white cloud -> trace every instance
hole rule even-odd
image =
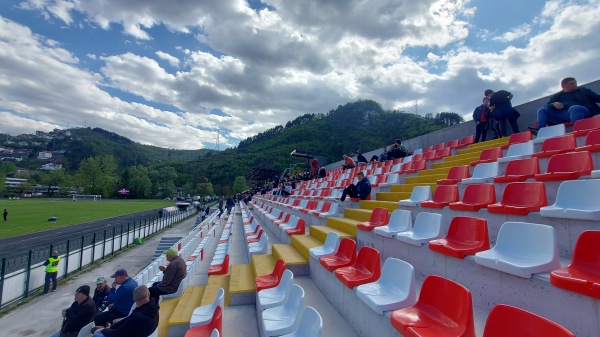
[[[168,53],[161,51],[157,51],[155,54],[161,59],[165,60],[171,65],[174,67],[178,67],[180,62],[181,61],[177,58],[173,56]]]
[[[531,26],[528,24],[523,24],[517,27],[516,27],[512,30],[504,33],[498,37],[494,37],[493,40],[496,40],[504,42],[511,42],[518,39],[525,37],[530,34],[531,30]]]

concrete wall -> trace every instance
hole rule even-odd
[[[403,144],[412,150],[447,142],[451,140],[458,139],[475,134],[475,126],[473,120],[468,121],[411,139],[403,140]],[[522,114],[518,121],[519,127],[521,131],[527,130],[527,126],[533,126],[537,118],[536,113],[539,108],[546,104],[550,96],[546,96],[514,107]],[[600,94],[600,80],[582,85]],[[373,149],[363,155],[369,160],[372,155],[381,153],[381,148],[377,149]],[[327,170],[338,168],[342,165],[342,160],[325,166]],[[557,80],[556,92],[560,91],[560,87]],[[506,126],[509,133],[512,131],[509,124]],[[477,102],[474,101],[473,108],[477,107]],[[488,129],[488,140],[491,134]],[[402,135],[398,135],[398,138],[402,139]]]

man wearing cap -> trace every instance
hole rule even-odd
[[[108,296],[108,310],[95,314],[94,321],[96,326],[106,326],[107,323],[111,322],[115,319],[124,317],[128,315],[134,303],[133,296],[134,289],[138,286],[137,282],[133,279],[128,277],[127,271],[124,269],[119,269],[111,276],[114,280]]]
[[[57,285],[57,281],[58,267],[60,260],[59,256],[58,251],[54,250],[49,258],[44,262],[44,266],[46,266],[45,271],[45,281],[43,295],[47,294],[49,290],[50,283],[52,282],[52,292],[56,291]]]
[[[96,306],[97,312],[101,312],[105,310],[108,305],[108,296],[110,292],[111,288],[107,283],[105,277],[98,277],[96,281],[96,288],[94,291],[93,299]]]
[[[156,301],[150,298],[150,294],[148,289],[145,285],[141,285],[134,290],[133,297],[135,301],[135,308],[129,316],[111,326],[110,328],[98,327],[93,328],[93,337],[146,337],[150,335],[157,329],[159,320],[159,307]]]
[[[163,279],[159,282],[154,282],[149,289],[151,297],[156,299],[157,303],[160,295],[176,293],[180,283],[187,276],[186,263],[182,258],[178,256],[178,252],[176,248],[171,248],[164,252],[169,263],[166,267],[160,265],[159,269],[163,272]]]
[[[81,329],[90,322],[94,316],[96,309],[94,302],[89,296],[90,292],[90,287],[86,285],[78,287],[75,293],[74,301],[70,307],[62,310],[63,322],[61,328],[62,329],[50,337],[76,337]]]

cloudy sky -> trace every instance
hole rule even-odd
[[[399,109],[424,114],[445,111],[469,114],[480,101],[484,88],[507,89],[514,93],[513,103],[519,104],[559,90],[559,79],[574,75],[581,84],[600,79],[600,0],[562,1],[521,0],[304,0],[300,1],[262,0],[0,0],[0,132],[15,134],[69,127],[101,127],[145,144],[182,149],[215,148],[216,134],[220,134],[220,149],[236,145],[241,140],[307,113],[325,113],[339,105],[362,98],[377,100],[387,109]]]

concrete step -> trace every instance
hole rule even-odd
[[[285,261],[287,269],[291,270],[296,276],[304,275],[308,275],[309,271],[308,263],[308,259],[306,258],[297,250],[291,245],[287,244],[274,244],[272,247],[272,255],[275,260],[282,259]]]
[[[363,200],[365,201],[361,201],[361,208],[366,209],[372,210],[377,207],[381,207],[386,208],[391,212],[393,212],[393,210],[398,209],[398,202],[385,201],[379,200]]]
[[[273,272],[275,265],[276,261],[271,254],[254,254],[251,259],[252,270],[254,277],[265,275]]]
[[[349,234],[354,237],[356,236],[357,229],[356,225],[364,221],[360,220],[352,219],[344,217],[332,217],[327,219],[327,226]]]
[[[351,238],[351,239],[355,238],[355,235],[353,235],[335,228],[328,226],[311,226],[311,236],[315,237],[317,239],[322,242],[325,242],[326,237],[329,232],[336,232],[340,237],[341,238]]]
[[[225,292],[225,305],[229,307],[229,291],[230,275],[226,274],[224,275],[210,275],[207,282],[201,301],[200,306],[204,306],[213,303],[215,299],[220,288],[223,288]]]
[[[308,250],[314,247],[322,246],[324,242],[323,242],[316,238],[310,235],[295,235],[291,237],[291,245],[297,250],[308,260],[310,255]]]
[[[346,208],[344,211],[344,218],[347,218],[356,220],[360,222],[368,221],[370,218],[372,211],[373,210],[361,208]]]
[[[398,203],[398,201],[409,198],[411,194],[411,192],[377,192],[376,195],[376,199],[379,201],[386,201]]]
[[[256,297],[255,279],[253,273],[251,264],[235,264],[230,266],[229,295],[230,293],[230,305],[237,305],[254,304]]]
[[[158,332],[158,337],[168,337],[168,322],[170,318],[175,310],[181,298],[173,298],[171,299],[166,299],[160,302],[159,317],[159,323],[157,328]]]
[[[434,192],[437,187],[437,182],[432,182],[434,183],[421,183],[407,184],[409,183],[404,184],[400,184],[392,186],[391,187],[391,191],[389,192],[402,192],[411,193],[415,186],[429,186],[432,188],[432,192]]]
[[[446,178],[447,177],[447,173],[445,174],[436,174],[422,175],[410,177],[405,178],[405,184],[436,184],[437,180]]]
[[[188,286],[180,298],[173,312],[168,319],[167,326],[167,336],[173,337],[185,335],[185,332],[189,329],[189,325],[192,313],[194,309],[200,306],[203,295],[204,294],[205,286]],[[165,299],[160,305],[162,310],[162,306]]]
[[[152,257],[152,259],[156,259],[158,257],[175,244],[183,237],[181,236],[166,236],[161,238],[160,242],[159,242],[155,251]]]

